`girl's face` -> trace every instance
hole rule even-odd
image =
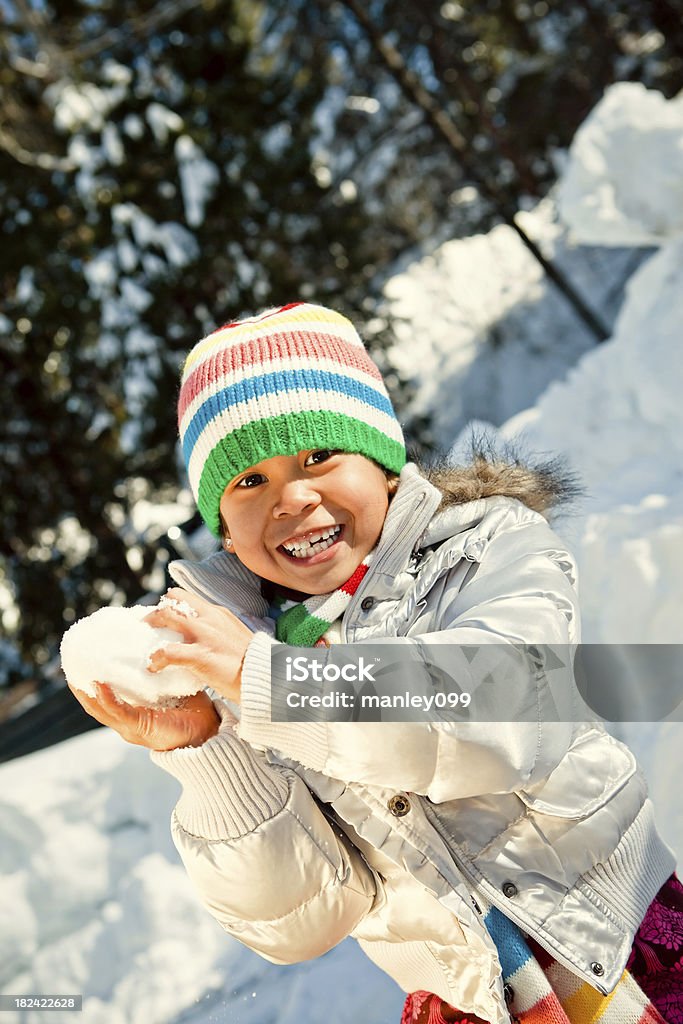
[[[221,499],[220,512],[233,544],[233,550],[241,562],[260,577],[307,595],[329,593],[346,581],[378,541],[387,512],[391,485],[382,469],[364,456],[325,449],[301,451],[295,456],[277,456],[261,461],[231,480]]]

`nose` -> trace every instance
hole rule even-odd
[[[286,516],[296,516],[305,511],[309,511],[319,505],[322,499],[316,488],[313,480],[301,477],[288,480],[282,484],[273,507],[273,514],[275,518],[282,518]]]

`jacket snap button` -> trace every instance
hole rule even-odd
[[[508,881],[503,884],[502,889],[503,894],[508,898],[514,898],[518,893],[518,887],[513,883]]]
[[[369,611],[373,606],[375,602],[374,598],[370,596],[363,598],[361,605],[361,609],[364,611]]]
[[[604,973],[604,968],[602,964],[598,962],[592,962],[590,966],[592,973],[597,976],[602,976]]]
[[[399,817],[406,815],[410,810],[410,802],[407,796],[403,794],[399,794],[392,796],[388,802],[388,807],[390,811],[394,816]]]

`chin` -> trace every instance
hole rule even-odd
[[[331,574],[329,578],[323,581],[322,579],[306,581],[300,578],[295,580],[289,580],[285,585],[290,588],[306,593],[311,596],[323,595],[331,592],[340,587],[352,575],[352,570],[344,574],[337,573]]]

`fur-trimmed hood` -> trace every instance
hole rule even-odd
[[[502,496],[516,499],[548,519],[558,512],[568,513],[585,490],[563,456],[541,459],[522,452],[520,445],[497,446],[487,435],[473,435],[470,439],[469,457],[465,464],[457,465],[443,457],[428,463],[418,463],[420,471],[430,483],[440,490],[443,496],[439,511],[463,503],[496,496]]]

